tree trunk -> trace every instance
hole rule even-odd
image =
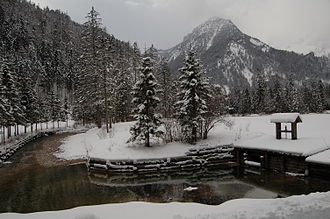
[[[150,147],[150,136],[148,131],[146,134],[145,132],[145,139],[146,137],[145,145],[146,147]]]
[[[208,137],[208,132],[206,128],[205,128],[203,136],[203,139],[207,139]]]
[[[197,127],[193,126],[192,129],[191,144],[195,144],[197,141]]]
[[[37,128],[38,123],[36,123],[35,126],[36,133],[38,130],[38,126]]]
[[[104,85],[104,91],[105,107],[105,120],[107,133],[109,133],[109,125],[108,118],[109,120],[108,109],[108,103],[107,92],[106,85],[107,87],[106,80],[107,82],[106,77],[106,72],[105,70],[103,75]]]
[[[2,126],[3,132],[3,143],[5,144],[6,143],[5,132],[5,126]]]
[[[17,135],[19,135],[19,125],[17,125]]]
[[[8,126],[7,129],[7,138],[8,140],[11,136],[11,126]]]
[[[101,114],[99,107],[97,110],[96,117],[96,124],[98,128],[101,128],[102,127]]]
[[[27,131],[27,126],[25,124],[24,128],[24,132],[26,135]]]

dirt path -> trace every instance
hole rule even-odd
[[[69,133],[58,134],[42,138],[30,143],[25,146],[13,156],[10,160],[12,162],[11,167],[16,168],[23,169],[27,167],[41,168],[45,168],[59,166],[63,166],[82,162],[85,160],[65,160],[55,157],[54,153],[58,152],[63,140],[67,137],[75,135],[82,132],[67,132]]]
[[[34,153],[35,158],[38,165],[42,166],[47,167],[66,165],[83,162],[85,160],[66,160],[58,158],[53,154],[57,152],[58,152],[63,140],[67,137],[78,134],[79,133],[64,133],[62,134],[55,135],[44,139],[44,141],[41,141],[39,147]]]

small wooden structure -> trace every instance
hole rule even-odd
[[[276,139],[281,139],[282,137],[282,133],[291,133],[291,138],[292,140],[296,140],[297,138],[297,123],[301,123],[303,121],[298,113],[276,113],[271,116],[271,123],[275,123],[276,127]],[[291,125],[291,130],[288,130],[286,125],[284,130],[282,130],[281,125],[282,127],[282,123],[290,123]]]

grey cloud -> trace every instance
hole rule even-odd
[[[32,0],[43,6],[47,5],[51,8],[60,9],[66,12],[75,20],[82,23],[92,3],[101,14],[104,24],[110,32],[120,39],[133,42],[137,40],[141,47],[148,46],[153,43],[159,48],[167,49],[173,46],[182,40],[183,36],[190,32],[194,27],[203,22],[210,17],[215,16],[231,19],[242,31],[278,48],[285,49],[294,50],[298,52],[306,53],[312,50],[318,51],[324,49],[330,52],[330,28],[329,24],[330,18],[330,0],[69,0]]]

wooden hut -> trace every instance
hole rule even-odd
[[[282,137],[282,133],[291,133],[291,138],[292,140],[296,140],[297,138],[297,124],[302,122],[302,120],[299,114],[300,113],[276,113],[271,116],[271,123],[275,123],[276,131],[276,139],[281,139]],[[286,125],[284,130],[282,130],[282,123],[290,123],[291,125],[291,129],[289,130]]]

